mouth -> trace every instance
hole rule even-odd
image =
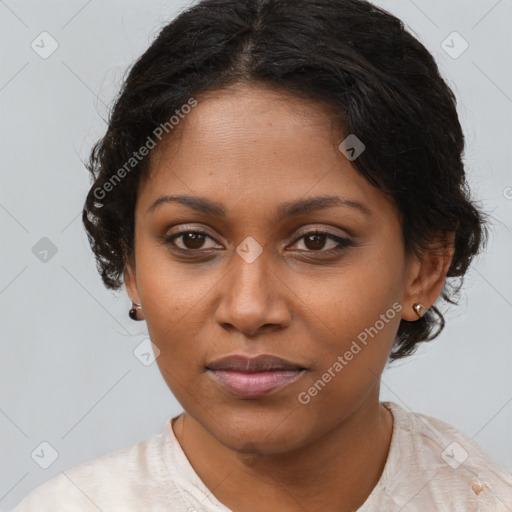
[[[270,394],[282,389],[302,376],[308,370],[304,366],[275,356],[263,354],[256,357],[249,357],[242,355],[229,356],[209,363],[205,368],[213,378],[232,394],[240,398],[259,398]]]

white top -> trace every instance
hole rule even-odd
[[[441,511],[452,512],[512,512],[512,473],[496,464],[467,436],[453,427],[437,419],[416,413],[408,412],[393,402],[382,402],[391,411],[394,419],[391,443],[384,470],[376,486],[358,512],[394,511],[421,512]],[[62,473],[33,490],[12,512],[142,512],[232,512],[211,494],[194,470],[176,438],[169,420],[162,433],[115,452],[78,465]]]

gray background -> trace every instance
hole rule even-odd
[[[1,170],[0,216],[2,239],[0,278],[1,342],[0,375],[0,510],[8,510],[32,488],[70,466],[121,448],[161,431],[166,420],[182,411],[154,365],[145,366],[132,351],[146,338],[145,324],[132,322],[127,315],[129,304],[126,295],[106,291],[101,282],[79,218],[89,180],[81,161],[104,130],[109,105],[129,64],[149,45],[161,27],[189,2],[134,0],[68,0],[64,1],[0,0],[1,67],[0,72],[1,135],[0,140]],[[457,95],[459,112],[467,140],[465,158],[473,192],[492,215],[493,228],[487,253],[478,259],[467,277],[460,305],[447,312],[447,327],[439,339],[420,348],[418,354],[383,373],[382,399],[396,401],[404,408],[441,418],[472,436],[494,459],[512,470],[512,345],[509,327],[512,314],[512,283],[510,270],[512,209],[511,137],[512,133],[511,0],[444,0],[440,1],[382,0],[375,2],[400,17],[433,54],[443,74]],[[44,31],[48,31],[60,46],[45,60],[30,45]],[[455,59],[443,49],[443,41],[455,30],[468,42],[469,48]],[[40,443],[46,441],[58,452],[58,457],[46,470],[39,466],[50,463],[53,451]],[[451,36],[446,44],[459,54],[462,41]]]

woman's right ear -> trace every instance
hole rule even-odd
[[[126,263],[123,274],[124,283],[127,293],[130,298],[132,302],[140,304],[140,299],[137,285],[136,274],[136,270],[135,263],[132,258]]]

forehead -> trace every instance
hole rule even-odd
[[[182,194],[212,197],[225,205],[248,202],[261,209],[309,195],[338,194],[356,201],[377,204],[383,200],[383,194],[358,173],[347,158],[339,151],[338,146],[345,136],[340,126],[333,122],[332,115],[326,107],[263,87],[245,86],[206,94],[197,98],[198,104],[181,120],[177,130],[169,135],[150,155],[150,172],[139,192],[141,207],[149,208],[158,196]]]
[[[165,153],[165,158],[184,150],[201,148],[200,158],[206,153],[218,156],[226,153],[231,161],[234,155],[242,149],[249,153],[264,143],[268,151],[261,154],[264,156],[281,145],[282,152],[288,149],[298,151],[300,138],[307,136],[310,140],[310,145],[316,144],[316,149],[320,149],[318,144],[322,143],[323,149],[332,150],[332,145],[342,137],[341,130],[333,124],[333,115],[326,106],[299,98],[265,86],[247,85],[237,85],[223,90],[206,92],[197,98],[197,106],[181,119],[173,131],[166,137],[153,154],[157,158]]]

